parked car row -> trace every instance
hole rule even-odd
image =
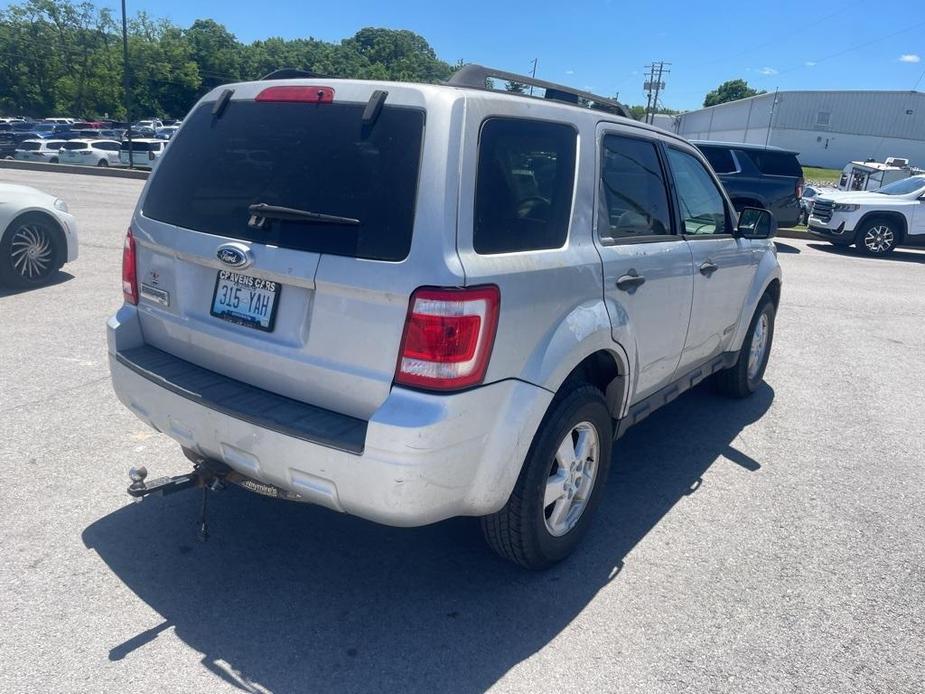
[[[145,138],[130,141],[121,141],[105,139],[46,140],[36,139],[23,141],[15,150],[13,156],[14,160],[105,167],[112,165],[132,165],[136,167],[150,168],[163,152],[167,143],[161,139]]]
[[[155,139],[165,141],[170,139],[179,128],[180,121],[164,121],[153,118],[130,123],[107,120],[77,121],[70,118],[58,117],[35,121],[6,117],[0,119],[0,158],[14,158],[14,154],[23,142],[36,139],[77,140],[96,139],[121,141],[130,137],[133,140]]]

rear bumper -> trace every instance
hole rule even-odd
[[[235,417],[164,387],[125,365],[117,354],[142,345],[135,307],[125,306],[108,323],[111,372],[114,390],[121,401],[147,424],[204,457],[222,461],[245,476],[268,483],[299,495],[299,500],[397,527],[424,525],[457,515],[484,515],[498,510],[508,499],[536,430],[552,398],[552,393],[521,381],[507,380],[453,395],[437,395],[396,388],[366,424],[366,434],[360,452],[351,452],[301,438]]]

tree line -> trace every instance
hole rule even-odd
[[[295,67],[331,77],[433,82],[447,79],[455,68],[440,59],[424,38],[410,31],[366,27],[338,44],[319,40],[270,38],[245,44],[214,19],[198,19],[187,29],[140,12],[128,19],[128,63],[133,117],[182,117],[199,97],[218,84],[258,78],[281,67]],[[29,0],[0,11],[0,115],[99,117],[125,118],[121,24],[109,9],[73,0]]]

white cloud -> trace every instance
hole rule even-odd
[[[771,76],[778,74],[778,70],[774,68],[770,67],[764,67],[759,70],[760,75]]]
[[[921,57],[916,54],[904,54],[899,57],[899,62],[910,63],[918,63],[921,61]]]
[[[817,63],[813,61],[807,61],[803,64],[807,67],[812,67],[816,66]]]
[[[573,75],[575,70],[569,69],[565,71],[565,74],[569,75]]]

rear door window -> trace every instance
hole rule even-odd
[[[610,134],[603,138],[601,169],[601,205],[597,230],[602,240],[616,240],[629,238],[666,235],[671,233],[671,215],[664,175],[655,142]]]
[[[88,149],[88,143],[75,142],[71,141],[72,142],[65,142],[62,146],[63,149],[68,150],[77,150]]]
[[[737,166],[732,154],[731,150],[725,148],[704,146],[699,148],[706,158],[715,172],[719,174],[735,173],[737,170]]]
[[[474,250],[480,254],[489,254],[559,248],[565,244],[571,213],[574,183],[577,134],[574,128],[566,124],[499,117],[486,120],[481,129],[476,187],[473,239]]]
[[[202,232],[300,250],[391,261],[404,260],[411,246],[425,117],[423,110],[385,104],[374,124],[365,127],[362,121],[365,104],[343,103],[316,104],[273,102],[231,101],[219,120],[211,116],[212,103],[203,104],[188,117],[159,164],[142,207],[144,216]],[[359,220],[359,225],[329,224],[307,220],[269,220],[266,228],[251,228],[249,207],[258,203]]]
[[[803,177],[802,169],[795,155],[788,152],[783,152],[760,150],[750,150],[746,153],[751,158],[755,165],[763,174],[796,177]]]

